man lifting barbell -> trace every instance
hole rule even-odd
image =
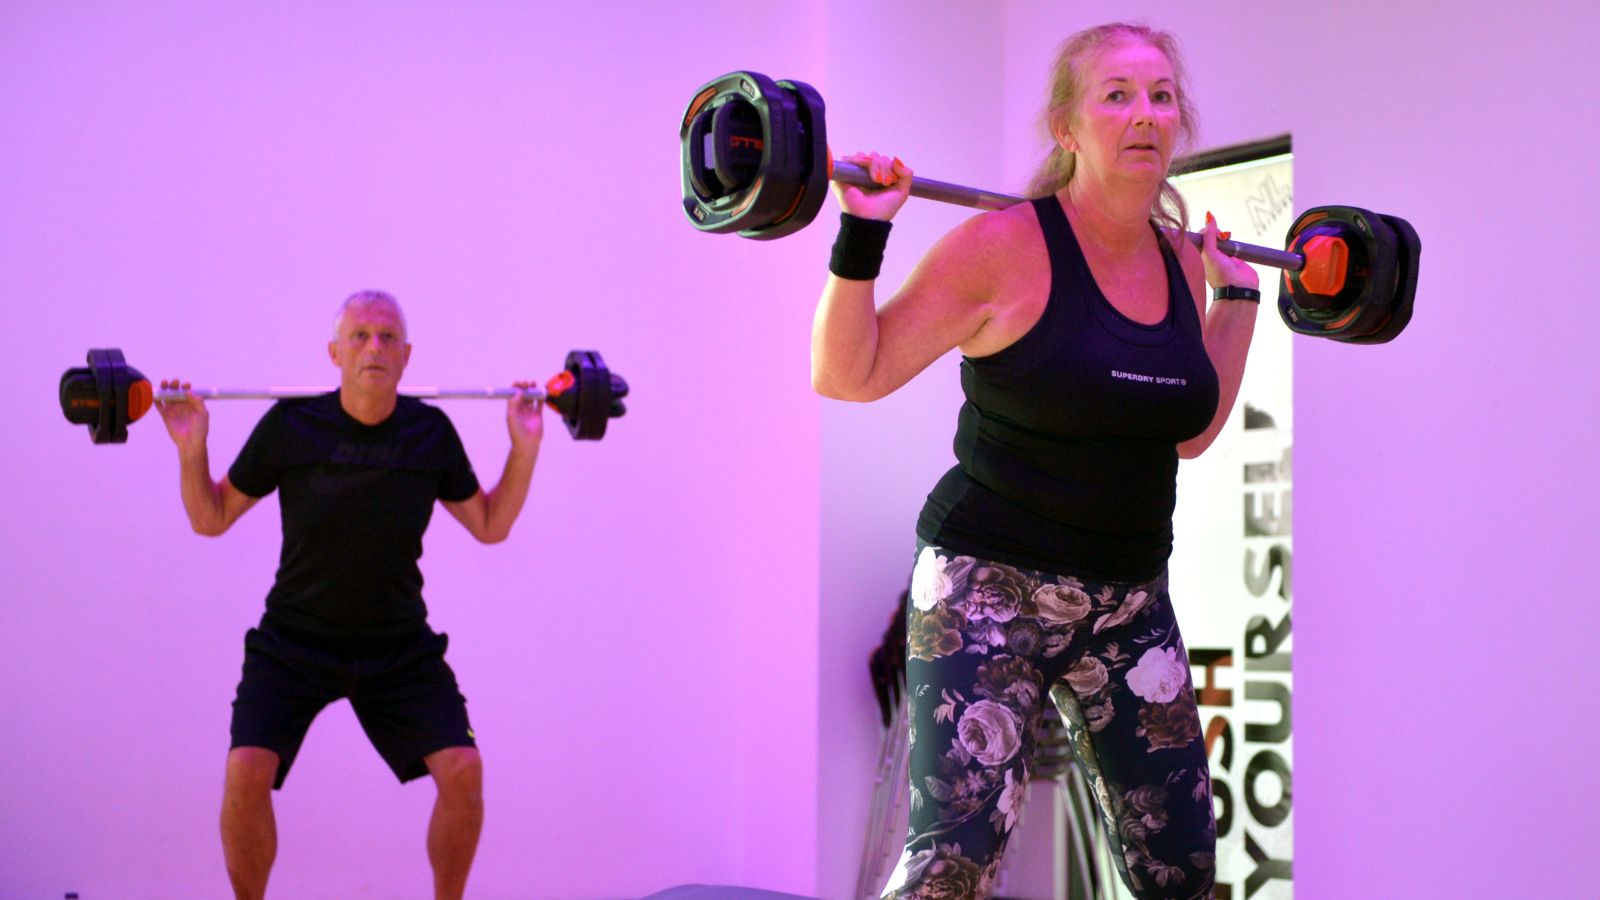
[[[307,398],[280,400],[265,414],[223,479],[212,481],[207,451],[208,411],[180,380],[163,381],[156,406],[178,450],[183,504],[196,533],[219,536],[266,494],[279,490],[283,528],[282,558],[260,625],[246,633],[243,672],[234,705],[220,826],[228,872],[238,898],[263,896],[277,847],[271,791],[282,786],[312,719],[326,704],[346,696],[373,745],[402,783],[429,773],[439,790],[426,837],[436,897],[462,896],[483,820],[482,763],[458,685],[444,655],[448,638],[428,627],[417,560],[436,499],[480,542],[504,541],[524,505],[543,434],[543,400],[529,392],[508,399],[506,416],[511,445],[498,485],[483,491],[455,430],[443,411],[397,392],[410,353],[403,313],[392,295],[360,291],[341,305],[328,351],[341,376],[337,391]]]
[[[281,786],[312,718],[326,704],[347,695],[369,737],[402,782],[432,773],[440,790],[427,840],[438,897],[462,895],[481,822],[481,762],[453,674],[443,658],[446,639],[430,630],[420,592],[420,542],[437,498],[479,541],[503,541],[522,507],[542,435],[542,406],[547,399],[576,440],[600,440],[610,419],[624,415],[628,386],[595,351],[574,350],[547,385],[458,389],[396,387],[410,354],[403,314],[392,295],[361,291],[340,306],[328,352],[342,374],[339,388],[196,388],[177,380],[162,381],[158,390],[114,348],[88,351],[88,366],[66,370],[59,383],[60,406],[67,421],[86,426],[95,444],[123,443],[131,425],[156,405],[179,451],[182,498],[193,528],[204,535],[220,535],[262,496],[279,489],[284,533],[281,563],[259,627],[247,633],[244,671],[235,703],[222,818],[225,855],[235,891],[241,897],[261,897],[276,851],[271,789]],[[506,399],[512,447],[498,487],[483,492],[448,417],[420,399]],[[206,443],[209,419],[204,399],[281,399],[263,418],[224,479],[212,482]]]

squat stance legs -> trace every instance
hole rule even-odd
[[[229,751],[220,824],[225,860],[235,896],[241,900],[262,899],[278,846],[271,793],[279,762],[278,754],[264,748],[240,747]],[[476,748],[458,747],[437,751],[424,759],[439,791],[428,828],[427,849],[434,876],[435,897],[441,900],[458,900],[462,897],[479,838],[483,816],[481,756]]]
[[[271,750],[255,747],[237,747],[230,751],[227,759],[224,794],[220,826],[226,865],[235,896],[241,900],[258,900],[263,897],[277,847],[276,829],[271,797],[272,788],[279,763],[279,756]]]
[[[428,831],[427,850],[434,875],[435,895],[438,900],[456,900],[463,896],[470,867],[474,857],[483,821],[482,764],[479,750],[471,747],[452,747],[431,754],[423,759],[436,783],[438,792]]]

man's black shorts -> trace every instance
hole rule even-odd
[[[427,774],[424,757],[448,747],[475,746],[474,736],[454,674],[444,659],[448,636],[425,631],[397,646],[372,651],[346,652],[265,627],[252,629],[245,635],[245,657],[231,722],[231,747],[261,747],[274,751],[281,759],[273,786],[280,789],[313,719],[327,704],[347,697],[370,741],[402,783]]]

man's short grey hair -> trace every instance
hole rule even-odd
[[[362,290],[352,294],[341,303],[333,321],[333,339],[339,338],[339,327],[346,312],[354,308],[381,304],[390,307],[395,313],[400,322],[402,340],[406,340],[408,335],[404,312],[395,297],[387,292],[375,290]]]

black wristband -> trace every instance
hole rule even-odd
[[[1243,300],[1259,304],[1261,297],[1261,292],[1257,289],[1233,285],[1228,285],[1214,289],[1213,300]]]
[[[830,272],[841,278],[866,281],[875,280],[878,276],[888,235],[892,226],[892,222],[861,218],[848,213],[841,213],[841,226],[833,246],[829,267]]]

